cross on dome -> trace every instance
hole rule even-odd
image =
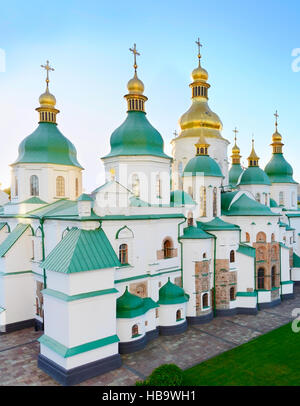
[[[134,63],[133,67],[134,67],[136,73],[136,71],[138,66],[136,62],[136,57],[137,55],[140,56],[140,54],[137,50],[136,48],[136,44],[134,44],[133,48],[129,48],[129,50],[133,53],[134,57]]]

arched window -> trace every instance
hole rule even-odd
[[[137,324],[135,324],[134,326],[133,324],[132,331],[132,337],[135,337],[139,335],[139,329]]]
[[[203,294],[202,299],[202,308],[207,308],[209,306],[208,301],[208,293],[204,293],[206,294]]]
[[[34,240],[32,240],[32,258],[30,259],[34,260],[35,256],[34,245]]]
[[[164,241],[163,247],[164,255],[164,259],[170,258],[172,257],[173,249],[173,245],[171,240],[169,239],[168,239]]]
[[[140,196],[140,183],[139,178],[137,174],[133,174],[132,177],[132,191],[135,196],[138,197]]]
[[[282,191],[280,192],[279,193],[279,204],[280,206],[284,206],[284,192]]]
[[[236,262],[235,261],[235,254],[234,250],[231,250],[230,253],[230,263]]]
[[[156,174],[156,196],[157,198],[161,198],[161,181],[159,173],[157,176]]]
[[[258,289],[264,289],[265,283],[264,284],[265,280],[264,282],[265,276],[265,272],[263,268],[259,268],[258,271],[258,276],[257,280],[258,279],[257,283]]]
[[[263,232],[259,232],[256,237],[256,242],[266,242],[266,234]]]
[[[77,177],[75,180],[75,194],[77,198],[79,195],[79,181]]]
[[[295,192],[292,192],[291,197],[291,202],[292,206],[293,206],[297,205],[295,203]]]
[[[207,254],[205,253],[203,253],[203,259],[206,259],[207,258]]]
[[[176,313],[176,321],[178,321],[182,319],[181,314],[181,310],[177,310]]]
[[[256,201],[260,202],[261,200],[261,198],[260,193],[256,193],[255,197]]]
[[[232,287],[230,289],[230,301],[235,300],[235,289],[236,288]]]
[[[188,189],[188,193],[193,199],[193,190],[192,186],[189,186]]]
[[[65,180],[63,176],[58,176],[56,179],[56,196],[59,197],[64,197],[65,195]]]
[[[271,235],[271,242],[275,242],[275,235],[273,232]]]
[[[30,192],[31,196],[38,196],[39,194],[39,180],[37,176],[36,175],[32,175],[30,178]]]
[[[206,215],[206,188],[203,186],[201,186],[200,191],[200,215],[201,217],[205,217]]]
[[[246,234],[246,242],[248,242],[249,244],[250,240],[250,235],[247,231]]]
[[[19,178],[15,177],[15,196],[18,196],[18,179]]]
[[[271,284],[272,286],[271,285],[272,288],[276,287],[276,268],[274,265],[271,270]]]
[[[213,189],[213,217],[216,217],[217,215],[217,189],[215,186]]]
[[[188,226],[193,226],[193,214],[194,213],[190,212],[188,214]]]
[[[128,248],[127,244],[121,244],[119,247],[119,260],[121,264],[127,264],[128,262]]]

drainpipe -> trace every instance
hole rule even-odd
[[[217,237],[214,235],[213,234],[214,240],[214,299],[213,297],[214,303],[214,317],[216,317],[216,289],[215,285],[216,275],[216,241]]]
[[[183,289],[183,247],[182,243],[180,239],[180,225],[184,224],[185,223],[187,218],[185,217],[184,216],[184,220],[178,224],[178,241],[180,245],[181,253],[181,286]]]
[[[282,299],[282,283],[281,285],[282,279],[281,260],[281,252],[282,248],[279,244],[279,248],[280,264],[280,299]]]

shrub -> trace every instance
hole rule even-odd
[[[154,370],[148,378],[144,382],[140,381],[136,382],[136,386],[181,386],[183,379],[183,373],[181,369],[177,365],[173,364],[164,364]]]

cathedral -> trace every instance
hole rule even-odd
[[[57,122],[56,98],[49,91],[49,74],[52,69],[48,61],[43,67],[46,71],[46,89],[39,99],[37,128],[20,143],[16,160],[11,165],[11,198],[0,195],[0,333],[5,334],[28,327],[42,330],[38,366],[62,385],[71,385],[120,367],[122,363],[121,354],[139,351],[159,335],[180,335],[192,324],[209,323],[213,318],[241,313],[256,315],[261,309],[280,305],[281,301],[293,298],[293,285],[300,282],[300,211],[297,204],[297,183],[293,177],[293,169],[283,155],[283,139],[278,130],[278,115],[276,111],[275,131],[271,138],[272,153],[268,165],[261,169],[253,139],[246,169],[241,164],[241,152],[237,144],[237,129],[230,161],[228,157],[229,141],[222,136],[222,120],[208,106],[208,73],[201,65],[200,43],[198,39],[198,63],[191,75],[191,106],[179,119],[180,131],[172,141],[172,157],[165,154],[163,137],[148,121],[143,83],[137,74],[136,45],[131,50],[134,56],[134,73],[127,85],[125,121],[110,136],[110,152],[101,158],[105,168],[105,183],[88,194],[83,193],[82,174],[83,168],[78,160],[75,145],[59,131]]]

